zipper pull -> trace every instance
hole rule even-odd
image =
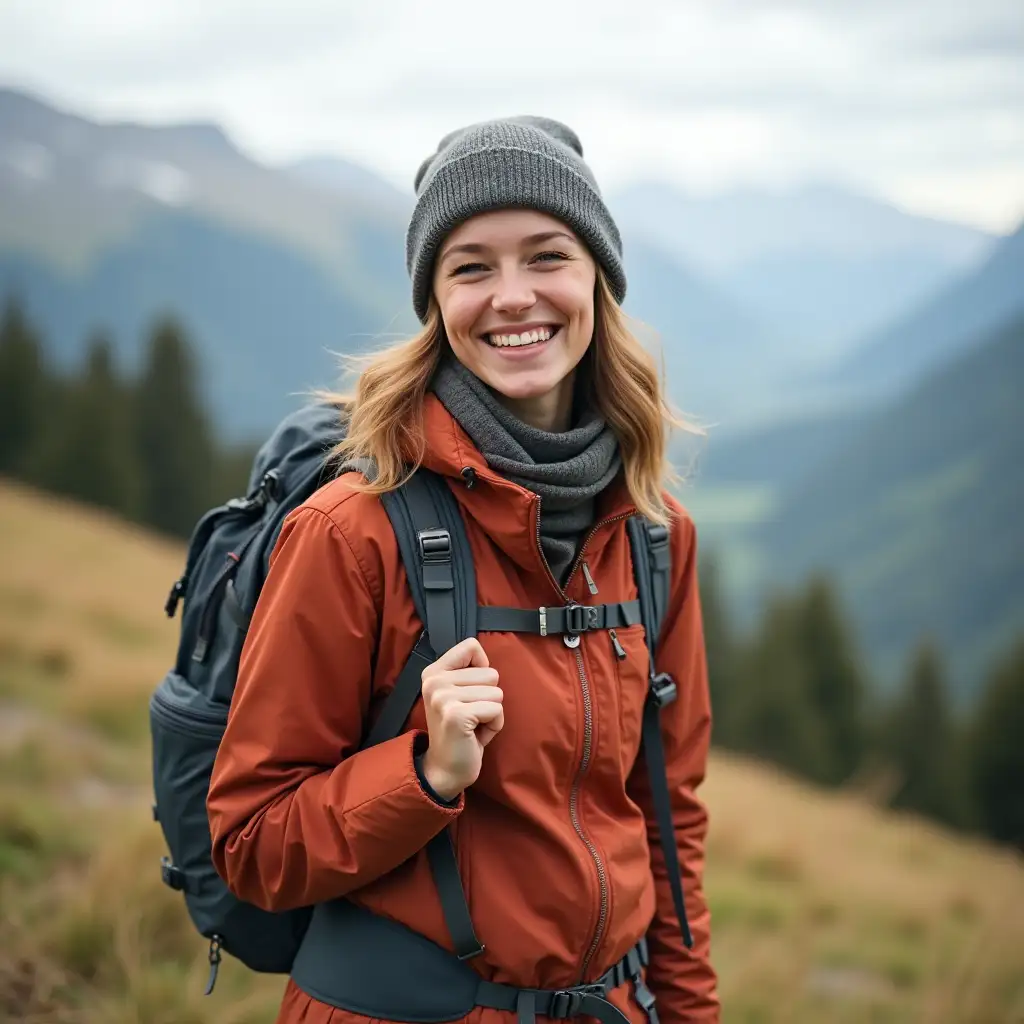
[[[586,561],[583,561],[581,565],[582,571],[589,590],[592,595],[596,595],[598,592],[598,588],[592,576]]]
[[[614,629],[610,629],[609,633],[616,656],[620,661],[625,659],[627,655],[625,650],[621,644]]]
[[[208,958],[210,965],[210,971],[207,985],[204,995],[210,995],[214,988],[217,978],[219,965],[221,961],[221,947],[222,941],[221,936],[216,934],[211,937],[208,954]]]
[[[188,581],[186,575],[182,575],[173,585],[170,591],[164,607],[165,613],[169,618],[173,618],[176,612],[180,600],[184,597]]]

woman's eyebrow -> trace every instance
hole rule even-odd
[[[522,244],[528,246],[542,243],[557,238],[563,238],[576,244],[577,239],[566,232],[558,230],[552,230],[533,234],[522,239]],[[489,251],[489,247],[480,243],[464,243],[446,248],[441,255],[442,260],[452,255],[459,254],[479,254]]]

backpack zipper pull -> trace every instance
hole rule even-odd
[[[187,575],[184,575],[175,582],[171,588],[164,607],[165,613],[169,618],[173,618],[176,612],[180,600],[184,597],[188,581]]]
[[[206,989],[204,995],[210,995],[214,988],[217,978],[219,965],[221,961],[221,937],[216,934],[211,937],[208,955],[210,966],[210,972]]]
[[[598,592],[598,588],[594,580],[586,561],[581,562],[582,571],[589,590],[592,595],[596,595]]]
[[[621,644],[614,629],[610,629],[609,633],[616,656],[620,661],[625,659],[627,655],[625,650]]]

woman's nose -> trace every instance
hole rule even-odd
[[[515,271],[507,271],[497,276],[495,283],[495,289],[492,299],[492,307],[496,312],[519,313],[533,305],[535,301],[534,291],[526,275]]]

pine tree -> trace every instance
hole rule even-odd
[[[811,779],[821,779],[828,757],[823,729],[809,697],[808,669],[799,644],[799,607],[791,600],[777,596],[768,601],[757,630],[740,661],[742,688],[734,704],[737,748]]]
[[[39,482],[45,487],[85,502],[114,510],[130,518],[138,514],[140,481],[132,437],[127,392],[116,371],[111,340],[104,332],[97,332],[88,341],[85,367],[80,378],[64,382],[59,414],[46,430],[37,452]]]
[[[43,424],[48,416],[47,372],[40,339],[28,320],[20,300],[12,296],[6,302],[0,325],[0,473],[32,480],[31,453]]]
[[[851,633],[844,619],[833,587],[822,576],[811,579],[798,606],[797,641],[805,668],[809,699],[823,734],[824,752],[818,781],[837,786],[850,778],[859,767],[865,751],[864,703],[867,689]]]
[[[1006,655],[993,667],[985,683],[977,710],[970,745],[970,769],[972,792],[981,826],[987,834],[999,841],[1012,843],[1024,852],[1024,636],[1021,636]]]
[[[912,658],[900,693],[889,715],[884,741],[890,761],[897,769],[901,782],[892,800],[893,807],[915,811],[944,823],[959,826],[965,822],[965,764],[962,747],[949,704],[945,671],[941,656],[933,642],[921,643]]]
[[[720,563],[713,555],[706,555],[701,560],[699,582],[713,721],[713,737],[715,745],[727,748],[735,746],[735,702],[737,698],[737,643],[722,592]]]
[[[215,453],[211,430],[199,393],[196,362],[189,340],[176,320],[165,316],[155,323],[149,337],[145,365],[137,387],[135,415],[136,433],[142,476],[141,518],[146,524],[171,535],[186,537],[208,504]]]

